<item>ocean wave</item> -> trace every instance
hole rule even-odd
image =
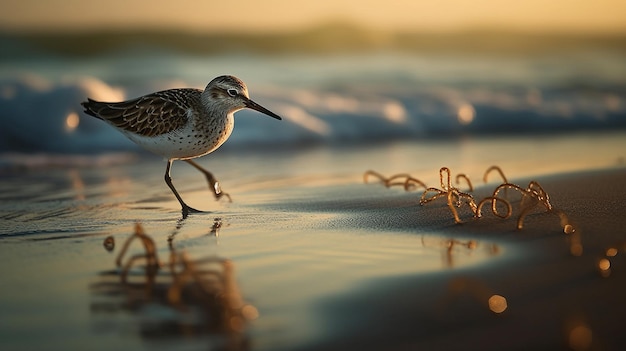
[[[256,112],[245,110],[236,114],[236,130],[227,144],[229,148],[263,144],[360,143],[382,140],[507,133],[536,133],[560,131],[626,128],[626,102],[623,88],[591,89],[587,87],[536,87],[487,85],[415,84],[404,82],[386,84],[363,82],[355,85],[320,86],[312,84],[291,88],[275,84],[251,92],[255,100],[284,117],[284,121],[279,125],[258,116]],[[185,83],[163,80],[133,88],[112,86],[94,77],[55,80],[48,80],[32,74],[0,81],[0,116],[3,127],[0,131],[0,152],[79,154],[118,151],[137,151],[138,147],[113,128],[94,118],[83,113],[80,103],[88,97],[106,101],[118,101],[136,96],[138,91],[148,91],[168,88]]]
[[[102,127],[97,120],[83,116],[80,104],[87,96],[105,100],[122,100],[125,96],[123,90],[114,88],[94,78],[85,78],[56,82],[52,82],[38,76],[27,75],[0,81],[0,117],[3,127],[0,132],[0,150],[5,151],[37,152],[41,151],[63,153],[71,152],[78,153],[94,152],[102,148],[108,150],[117,149],[124,137],[111,133]]]

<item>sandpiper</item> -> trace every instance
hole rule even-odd
[[[174,160],[184,160],[204,174],[217,199],[224,195],[215,177],[191,159],[211,153],[219,147],[229,138],[234,126],[234,113],[245,108],[253,109],[281,121],[281,117],[251,100],[244,82],[233,76],[225,75],[213,79],[204,90],[187,88],[165,90],[122,102],[100,102],[89,99],[81,104],[85,109],[85,113],[105,121],[121,132],[134,142],[144,148],[167,159],[165,181],[181,205],[184,218],[191,212],[201,212],[187,205],[183,200],[173,185],[170,174],[171,165]]]

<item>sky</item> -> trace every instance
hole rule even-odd
[[[203,0],[177,0],[173,1],[139,0],[0,0],[0,29],[16,31],[49,30],[85,30],[113,28],[173,28],[203,32],[277,32],[303,29],[326,22],[346,21],[374,29],[422,31],[452,31],[473,28],[500,28],[514,30],[544,32],[548,31],[590,33],[626,33],[626,1],[622,0],[440,0],[326,0],[308,1],[286,0]]]

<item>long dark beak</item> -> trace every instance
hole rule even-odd
[[[249,99],[247,99],[244,103],[246,107],[257,111],[274,118],[280,120],[282,120],[282,118],[276,114],[267,109],[253,101]]]

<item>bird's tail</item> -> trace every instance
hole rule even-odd
[[[103,103],[88,98],[87,101],[81,102],[81,104],[84,108],[84,112],[89,115],[95,117],[99,119],[103,119],[100,117],[96,111],[100,110],[101,106],[102,107]]]

